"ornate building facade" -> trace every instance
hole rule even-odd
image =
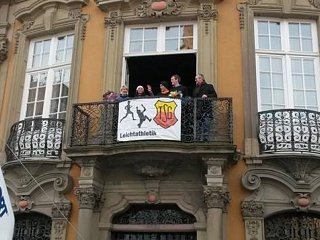
[[[0,6],[0,160],[15,215],[15,239],[166,239],[239,240],[320,239],[319,147],[320,65],[319,57],[320,15],[320,2],[310,0],[180,0],[114,0],[2,0]],[[163,79],[169,81],[173,74],[182,75],[182,83],[191,92],[195,86],[194,77],[198,73],[203,73],[207,82],[214,86],[219,98],[206,100],[190,98],[182,99],[181,122],[181,139],[177,141],[161,140],[119,141],[117,134],[119,104],[102,101],[102,95],[108,90],[117,91],[123,85],[128,85],[131,96],[138,85],[151,85],[155,91]],[[197,129],[209,122],[210,127],[200,134]]]

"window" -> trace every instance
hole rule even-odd
[[[69,89],[71,63],[74,38],[72,34],[65,34],[63,35],[57,35],[50,38],[35,40],[31,41],[27,66],[25,87],[22,102],[21,119],[40,118],[52,118],[65,119]]]
[[[255,19],[256,69],[258,93],[258,102],[259,110],[264,110],[290,108],[300,108],[319,111],[319,84],[316,79],[319,79],[319,55],[317,34],[315,22],[311,21],[283,20],[271,19]]]
[[[195,50],[197,45],[195,36],[196,26],[194,23],[179,23],[181,24],[166,25],[162,25],[143,26],[134,27],[136,26],[131,26],[126,29],[125,52],[127,54],[148,54],[166,52],[183,52]]]

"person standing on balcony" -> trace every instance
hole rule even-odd
[[[118,95],[113,91],[108,90],[107,92],[103,94],[103,100],[107,101],[108,102],[114,102],[118,96]]]
[[[126,85],[122,85],[124,86],[121,86],[120,90],[120,94],[116,99],[116,101],[124,101],[129,99],[128,92],[128,87]]]
[[[177,95],[181,97],[185,97],[188,96],[188,92],[186,87],[182,85],[181,84],[181,77],[177,74],[173,74],[170,79],[172,86],[170,90],[170,94],[173,95]]]
[[[170,93],[170,84],[168,82],[164,81],[162,81],[159,86],[160,90],[160,92],[155,96],[164,97],[168,97]],[[150,96],[154,96],[154,95],[151,85],[147,85],[147,89],[149,93]]]
[[[136,90],[135,97],[144,97],[149,95],[146,95],[144,87],[142,85],[138,85],[140,86],[137,86]]]
[[[195,77],[196,86],[193,91],[193,97],[198,99],[195,99],[196,115],[196,140],[201,141],[209,141],[210,131],[210,126],[214,123],[212,123],[214,118],[213,115],[212,103],[213,104],[212,98],[216,98],[217,96],[216,92],[212,84],[206,83],[205,79],[203,74],[197,74]]]

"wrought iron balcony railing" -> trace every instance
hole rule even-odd
[[[232,134],[233,130],[232,117],[232,102],[230,98],[207,99],[208,100],[198,99],[190,99],[186,98],[181,100],[181,142],[201,142],[206,141],[211,142],[232,143]],[[97,102],[92,103],[87,103],[75,104],[73,108],[73,120],[71,140],[71,146],[104,145],[118,143],[117,140],[118,115],[119,103]],[[204,132],[203,130],[205,125],[209,127]]]
[[[42,157],[47,158],[59,158],[61,154],[62,150],[62,146],[64,125],[64,120],[60,119],[37,118],[35,119],[29,119],[20,121],[14,124],[11,128],[10,135],[7,142],[6,149],[7,161],[11,161],[19,159],[30,158]]]
[[[300,109],[281,109],[279,110],[274,110],[259,112],[258,115],[258,137],[260,144],[260,152],[264,153],[279,152],[307,152],[320,153],[320,113],[315,111]]]

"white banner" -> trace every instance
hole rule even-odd
[[[11,204],[4,178],[2,171],[0,166],[0,235],[1,235],[0,239],[3,240],[11,240],[13,239],[14,227],[14,215]]]
[[[181,99],[163,98],[146,98],[144,99],[132,99],[125,101],[119,103],[118,131],[117,138],[118,141],[147,140],[153,139],[166,140],[175,140],[180,141],[181,137]]]

